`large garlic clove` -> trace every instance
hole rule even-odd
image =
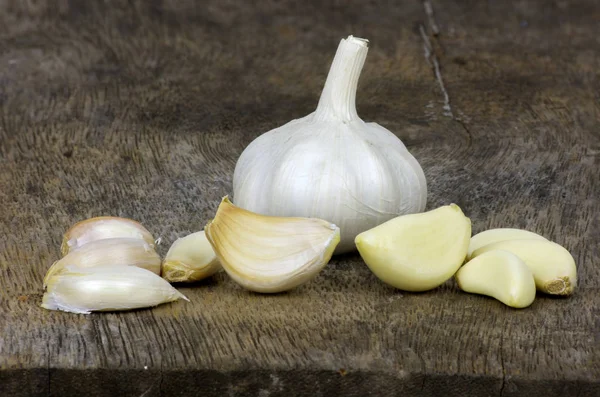
[[[467,256],[467,260],[471,259],[473,252],[485,245],[501,241],[524,239],[548,240],[540,235],[526,230],[511,228],[497,228],[495,229],[490,229],[479,233],[471,237],[469,248]]]
[[[516,255],[528,265],[532,272],[534,277],[537,289],[545,293],[555,295],[571,295],[577,284],[577,272],[575,262],[572,256],[565,248],[551,241],[526,239],[522,240],[509,240],[488,244],[474,251],[471,257],[476,258],[480,255],[493,250],[503,250],[508,251]]]
[[[214,274],[221,269],[221,265],[203,231],[199,231],[178,239],[173,244],[167,253],[162,266],[162,275],[168,282],[189,282],[198,281],[208,277]]]
[[[355,102],[358,81],[368,52],[368,40],[350,36],[340,42],[315,112],[260,135],[245,149],[237,161],[233,178],[233,199],[237,206],[259,214],[286,217],[304,217],[324,219],[337,225],[341,232],[341,240],[335,250],[336,254],[356,250],[354,240],[357,235],[399,215],[422,212],[425,208],[427,196],[427,183],[421,166],[398,137],[390,131],[375,123],[366,123],[357,114]]]
[[[92,241],[70,252],[64,257],[54,263],[48,271],[44,279],[44,286],[46,286],[48,278],[55,274],[63,271],[66,266],[75,266],[83,268],[94,267],[104,265],[111,265],[134,266],[146,269],[158,275],[161,273],[161,259],[152,246],[142,239],[134,238],[113,238]]]
[[[151,307],[180,299],[189,300],[174,288],[165,280],[152,272],[135,266],[103,265],[90,268],[83,268],[75,266],[67,266],[63,272],[52,275],[47,281],[47,289],[43,296],[42,307],[51,310],[59,310],[76,313],[87,314],[93,311],[117,311]]]
[[[471,222],[455,203],[423,213],[400,216],[358,235],[355,241],[360,255],[374,274],[382,281],[397,288],[408,291],[423,291],[435,288],[451,278],[463,263],[466,256],[471,234]]]
[[[247,289],[258,292],[271,293],[289,290],[314,278],[329,261],[340,238],[339,228],[335,225],[320,219],[304,218],[289,218],[258,215],[235,206],[225,197],[220,204],[215,217],[205,228],[206,235],[223,267],[232,279]]]
[[[64,234],[61,248],[61,252],[64,257],[71,251],[93,241],[112,238],[136,238],[144,240],[147,244],[154,248],[154,239],[150,232],[143,226],[139,223],[133,220],[125,218],[105,216],[106,217],[95,217],[79,222],[74,225]]]
[[[528,266],[517,256],[507,251],[497,250],[491,250],[471,260],[459,269],[455,277],[460,289],[466,292],[490,296],[513,308],[525,308],[532,304],[536,295],[536,287],[533,275]]]

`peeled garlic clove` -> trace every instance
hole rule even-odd
[[[471,260],[461,267],[456,274],[456,280],[460,289],[466,292],[490,296],[513,308],[525,308],[532,304],[536,295],[536,287],[533,275],[528,266],[517,256],[507,251],[497,250],[491,250]]]
[[[93,311],[117,311],[151,307],[180,299],[189,300],[174,288],[165,280],[152,272],[135,266],[103,265],[90,268],[83,268],[75,266],[68,266],[63,272],[52,275],[48,280],[47,289],[43,296],[42,307],[51,310],[59,310],[76,313],[87,314]]]
[[[422,213],[400,216],[358,235],[355,240],[356,245],[361,256],[373,273],[382,281],[397,288],[408,291],[424,291],[438,287],[453,276],[465,259],[471,234],[471,222],[455,203]]]
[[[199,281],[212,275],[221,269],[221,265],[203,231],[199,231],[178,239],[173,243],[166,256],[162,266],[162,274],[165,279],[170,282],[188,282]]]
[[[144,240],[135,238],[112,238],[92,241],[70,252],[51,266],[46,275],[44,281],[44,287],[47,283],[47,279],[53,275],[62,271],[68,266],[76,266],[82,268],[94,267],[104,265],[111,265],[134,266],[146,269],[160,276],[161,268],[161,259],[152,246]]]
[[[535,233],[521,229],[509,228],[498,228],[494,229],[490,229],[479,233],[471,237],[469,248],[467,256],[467,261],[471,258],[474,251],[488,244],[489,244],[501,241],[523,239],[530,239],[543,240],[547,241],[547,239]]]
[[[74,225],[64,234],[61,248],[61,252],[64,257],[71,251],[93,241],[111,238],[136,238],[141,239],[154,248],[154,240],[151,234],[146,228],[136,221],[126,218],[105,216],[107,217],[98,217],[92,218],[79,222]]]
[[[545,240],[534,240],[526,239],[524,240],[512,240],[502,241],[486,245],[474,251],[472,256],[475,258],[487,252],[494,250],[503,250],[508,251],[516,255],[525,262],[532,272],[534,277],[537,289],[545,293],[555,295],[571,295],[577,284],[577,274],[575,262],[570,253],[563,247],[553,242]]]
[[[205,228],[206,236],[225,270],[233,280],[247,289],[258,292],[271,293],[289,290],[314,278],[329,261],[340,238],[339,228],[332,224],[323,220],[311,218],[289,218],[258,215],[235,206],[225,197],[220,204],[215,217]]]

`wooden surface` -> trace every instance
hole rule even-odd
[[[0,1],[0,396],[323,396],[338,395],[355,396],[600,396],[600,106],[600,6],[594,1],[420,1],[342,2],[262,2],[258,5],[230,0],[196,4],[190,1]],[[474,232],[505,225],[536,231],[570,249],[578,265],[580,284],[575,296],[565,300],[539,296],[531,307],[517,312],[489,298],[461,293],[453,281],[425,294],[406,293],[386,287],[375,278],[356,254],[335,258],[317,279],[287,294],[262,296],[244,291],[224,275],[180,290],[192,300],[129,313],[76,315],[40,309],[42,276],[59,254],[62,233],[76,221],[101,214],[135,218],[162,239],[162,256],[176,238],[200,229],[214,213],[221,197],[230,193],[234,163],[246,145],[259,134],[314,110],[339,40],[350,33],[372,41],[357,95],[357,109],[364,120],[378,122],[398,135],[422,164],[429,182],[428,209],[455,201],[472,220]]]

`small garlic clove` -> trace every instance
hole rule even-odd
[[[427,212],[400,216],[393,219],[358,235],[355,240],[359,253],[370,269],[381,281],[400,289],[408,291],[424,291],[436,288],[452,277],[463,263],[466,256],[471,234],[471,222],[456,204],[451,204]]]
[[[466,292],[490,296],[513,308],[525,308],[532,304],[536,295],[536,287],[533,275],[528,266],[517,256],[507,251],[493,250],[480,255],[468,262],[458,270],[455,277],[460,289]]]
[[[537,289],[545,293],[555,295],[571,295],[576,287],[577,283],[577,274],[576,265],[574,259],[568,251],[560,245],[550,241],[542,240],[520,239],[522,240],[509,240],[488,244],[474,251],[472,257],[476,258],[480,255],[493,250],[503,250],[508,251],[516,255],[525,262],[532,272],[534,277]]]
[[[488,244],[489,244],[501,241],[523,239],[530,239],[543,240],[547,241],[547,239],[540,235],[526,230],[511,228],[498,228],[494,229],[490,229],[479,233],[471,237],[469,248],[467,256],[467,260],[470,260],[474,251]]]
[[[74,225],[64,234],[61,248],[61,252],[64,257],[71,251],[93,241],[111,238],[137,238],[145,241],[154,248],[154,238],[148,230],[138,222],[125,218],[104,216],[106,217],[95,217],[79,222]]]
[[[203,230],[178,239],[172,244],[163,262],[162,269],[163,278],[170,282],[189,282],[198,281],[213,275],[221,269],[221,265],[212,248]]]
[[[300,218],[265,216],[242,209],[233,205],[226,196],[220,204],[215,217],[205,228],[206,236],[223,267],[230,277],[245,288],[256,292],[271,293],[286,291],[313,279],[329,261],[340,239],[339,227],[323,220],[312,218]]]
[[[49,310],[56,310],[84,314],[88,314],[93,311],[121,311],[155,306],[180,299],[189,300],[166,281],[154,273],[144,269],[133,266],[109,265],[103,265],[90,268],[83,268],[75,266],[67,266],[63,272],[52,275],[47,281],[47,290],[44,294],[41,306]]]
[[[134,238],[112,238],[92,241],[74,250],[53,264],[48,271],[44,279],[44,286],[46,286],[48,278],[57,273],[63,271],[66,266],[77,266],[83,268],[94,267],[104,265],[123,265],[134,266],[146,269],[160,276],[161,266],[161,259],[152,246],[142,239]]]

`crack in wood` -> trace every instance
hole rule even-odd
[[[449,95],[445,87],[441,72],[440,64],[437,57],[433,51],[431,43],[423,25],[420,23],[419,28],[421,36],[424,42],[424,50],[425,56],[429,64],[433,68],[434,75],[442,93],[444,101],[444,105],[443,107],[444,111],[444,115],[455,119],[455,118],[452,112]]]
[[[436,22],[432,6],[430,0],[424,0],[423,3],[423,7],[424,5],[425,12],[428,18],[429,24],[434,35],[437,36],[439,35],[439,28]]]
[[[443,96],[443,115],[449,117],[463,128],[467,136],[467,148],[471,147],[472,143],[472,134],[463,118],[455,116],[455,115],[452,109],[450,97],[443,80],[440,62],[427,33],[424,25],[420,23],[419,28],[420,34],[424,43],[424,55],[433,72],[435,78],[439,86]],[[423,4],[425,12],[428,18],[429,25],[434,37],[433,39],[439,44],[439,37],[440,31],[434,16],[433,6],[429,0],[424,0]]]
[[[502,370],[502,383],[500,391],[500,397],[501,397],[505,394],[504,393],[506,382],[506,372],[504,362],[503,352],[503,348],[504,332],[502,332],[500,338],[499,354],[500,362]]]
[[[47,389],[48,387],[47,395],[50,397],[51,395],[51,376],[50,361],[51,363],[50,354],[50,340],[46,340],[47,358],[47,377],[48,375],[47,384]]]
[[[161,353],[160,372],[160,374],[158,392],[160,393],[158,393],[160,397],[164,396],[163,389],[163,377],[164,375],[163,370],[164,372],[163,363],[163,358]]]

